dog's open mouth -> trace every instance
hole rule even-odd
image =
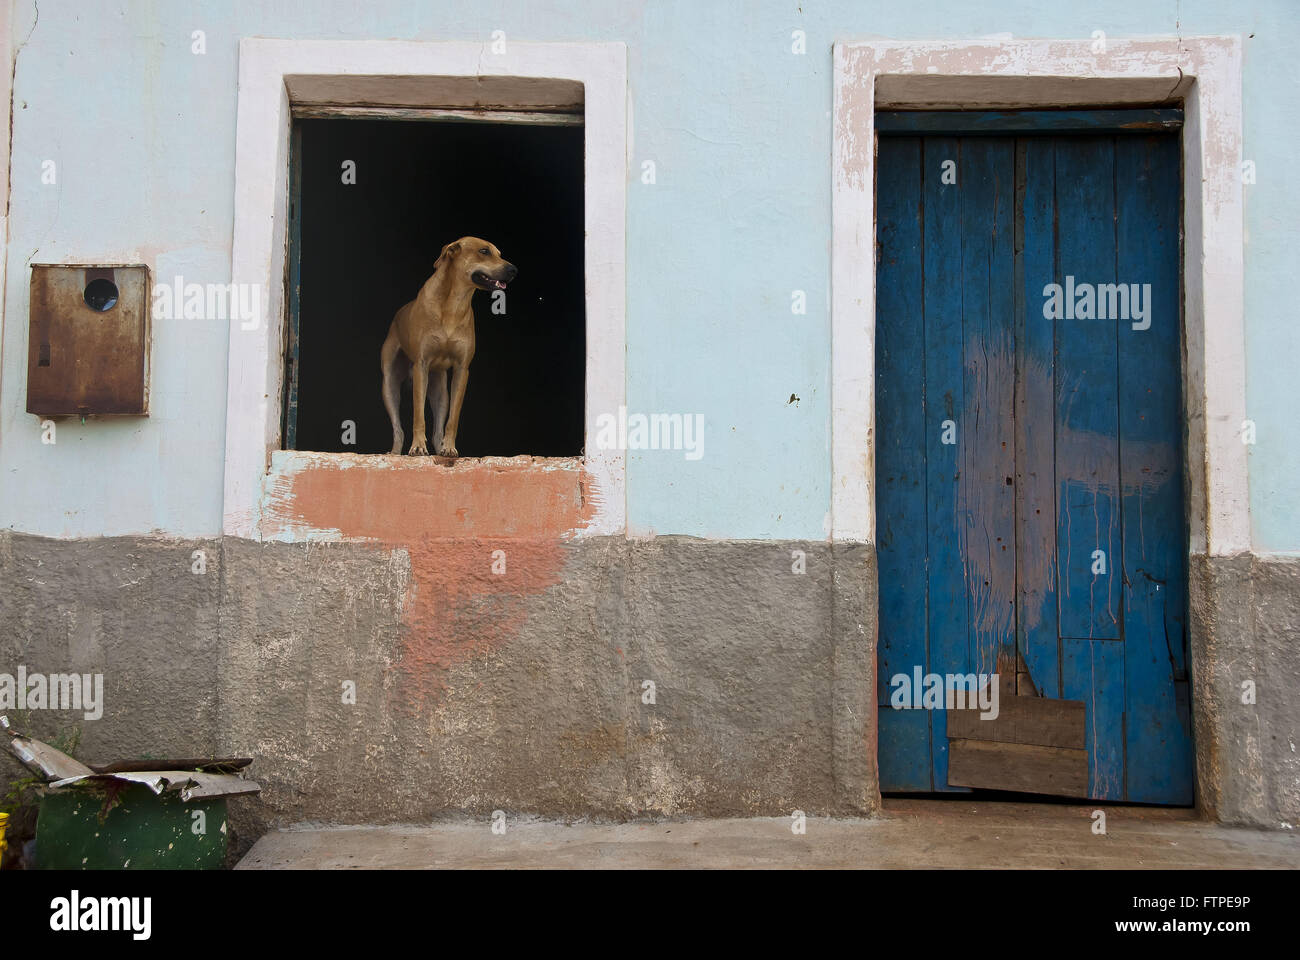
[[[506,282],[491,277],[484,272],[480,271],[475,271],[471,276],[471,281],[482,289],[488,290],[497,289],[505,290],[507,286]]]

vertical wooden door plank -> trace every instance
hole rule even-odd
[[[966,578],[972,671],[981,675],[997,673],[1014,679],[1016,669],[1014,629],[1015,567],[1015,450],[1014,405],[1015,362],[1014,209],[1014,140],[1007,138],[971,138],[964,141],[960,175],[962,179],[962,272],[965,402],[961,423],[963,466],[959,488],[960,550]]]
[[[1116,154],[1117,220],[1117,263],[1121,281],[1139,286],[1130,289],[1130,321],[1119,324],[1119,371],[1124,593],[1124,634],[1126,685],[1127,800],[1189,805],[1193,799],[1193,757],[1187,696],[1186,635],[1186,548],[1183,504],[1179,236],[1181,184],[1179,146],[1177,136],[1119,137]],[[1132,293],[1140,294],[1146,317],[1134,317]]]
[[[889,702],[889,678],[900,672],[910,677],[913,665],[925,663],[925,494],[924,397],[921,235],[920,138],[883,138],[879,146],[876,369],[877,380],[875,438],[878,510],[877,543],[880,580],[889,586],[880,598],[879,703]]]
[[[1056,472],[1059,489],[1058,524],[1058,601],[1062,637],[1112,639],[1119,638],[1119,522],[1118,405],[1115,318],[1098,318],[1096,286],[1115,281],[1114,184],[1114,146],[1112,137],[1056,139],[1057,281],[1063,288],[1064,309],[1056,324],[1057,351],[1056,380],[1057,403]]]
[[[1062,665],[1064,698],[1085,703],[1085,725],[1089,775],[1089,798],[1119,800],[1125,798],[1124,730],[1124,667],[1123,644],[1117,641],[1062,638]]]
[[[897,791],[930,789],[929,727],[924,711],[891,709],[889,679],[899,673],[911,680],[914,665],[925,664],[926,586],[924,390],[921,230],[921,142],[919,138],[882,138],[879,146],[877,252],[876,402],[877,550],[881,590],[878,653],[878,698],[881,728],[879,757],[881,789]]]
[[[928,552],[928,671],[942,674],[970,672],[970,662],[965,578],[959,548],[960,526],[958,491],[962,478],[962,451],[967,441],[966,403],[963,370],[963,318],[961,195],[965,188],[963,147],[969,144],[954,138],[932,137],[924,140],[923,190],[924,198],[925,424],[924,445],[927,452],[926,521]],[[935,791],[966,790],[948,787],[946,717],[942,711],[929,711],[931,724],[933,787]]]
[[[1018,690],[1019,694],[1061,697],[1059,640],[1056,589],[1056,574],[1055,383],[1054,322],[1043,315],[1043,288],[1054,281],[1054,147],[1050,138],[1034,137],[1017,141],[1017,287],[1021,295],[1015,311],[1019,322],[1016,405],[1017,437],[1017,547],[1017,643],[1036,690]]]

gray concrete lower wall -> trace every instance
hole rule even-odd
[[[262,797],[232,804],[245,837],[295,821],[418,822],[452,811],[641,817],[873,813],[878,803],[873,729],[875,570],[871,548],[808,543],[592,538],[539,548],[525,543],[457,544],[447,554],[445,573],[416,580],[406,551],[354,545],[261,544],[233,539],[199,544],[127,539],[60,541],[0,534],[0,671],[103,672],[106,684],[104,717],[91,721],[52,711],[34,711],[22,719],[40,737],[75,722],[82,729],[80,756],[93,762],[125,756],[210,753],[252,755]],[[505,574],[492,573],[492,550],[504,548]],[[192,574],[194,550],[206,551],[206,573]],[[558,568],[533,576],[558,548]],[[805,573],[794,573],[793,551],[803,552]]]
[[[872,548],[809,543],[590,538],[555,544],[457,542],[442,553],[426,545],[416,566],[406,551],[360,545],[261,544],[231,539],[195,543],[131,538],[61,541],[0,532],[0,671],[103,673],[106,703],[100,720],[43,709],[18,717],[38,737],[79,726],[82,759],[204,754],[250,755],[263,795],[231,804],[245,843],[271,826],[301,821],[420,822],[452,812],[611,817],[873,814],[878,805],[874,717],[876,574]],[[1300,821],[1300,561],[1192,558],[1192,663],[1199,806],[1211,819],[1272,826]],[[1241,683],[1256,684],[1256,703],[1241,703]],[[806,573],[793,573],[792,551],[803,551]],[[193,573],[196,549],[205,552],[206,572]],[[496,549],[504,549],[505,572],[492,572]],[[4,762],[0,781],[17,776],[17,766]]]
[[[1300,827],[1300,558],[1260,558],[1246,555],[1228,558],[1191,558],[1191,657],[1199,808],[1209,817],[1228,823]]]

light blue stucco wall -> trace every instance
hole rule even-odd
[[[19,1],[14,10],[15,83],[11,199],[0,398],[0,525],[53,537],[150,533],[200,537],[221,531],[227,329],[222,321],[158,321],[154,329],[152,416],[146,420],[60,424],[56,446],[42,446],[36,420],[25,413],[27,263],[69,261],[146,262],[159,276],[228,283],[233,216],[237,48],[240,36],[341,39],[485,40],[495,28],[520,41],[620,40],[627,43],[635,162],[655,160],[658,183],[645,187],[629,169],[627,277],[628,409],[705,414],[706,456],[696,462],[668,452],[632,453],[628,478],[629,515],[633,528],[712,537],[821,538],[830,499],[831,42],[867,38],[1067,37],[1241,34],[1245,48],[1245,157],[1256,163],[1258,182],[1246,188],[1246,313],[1249,415],[1258,422],[1258,443],[1249,453],[1255,547],[1265,551],[1300,552],[1296,481],[1300,460],[1294,368],[1300,345],[1294,294],[1300,201],[1290,171],[1300,148],[1295,4],[1289,0],[1063,4],[1048,0],[989,5],[958,0],[782,3],[444,0],[430,2],[127,2],[105,5],[59,0]],[[791,55],[790,33],[806,30],[808,55]],[[807,315],[790,314],[794,289],[807,291]],[[190,53],[191,31],[206,31],[207,55]],[[42,161],[56,160],[58,184],[41,184]]]

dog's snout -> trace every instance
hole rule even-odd
[[[519,271],[517,267],[511,263],[507,263],[505,270],[506,275],[509,281],[513,281],[517,276]]]

